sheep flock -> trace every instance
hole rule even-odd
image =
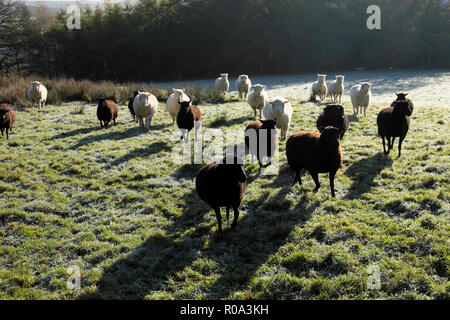
[[[247,102],[255,119],[252,123],[242,127],[242,140],[245,141],[246,153],[257,158],[261,170],[271,165],[271,161],[280,140],[286,140],[286,156],[289,166],[295,175],[293,184],[302,184],[301,171],[305,170],[309,172],[315,183],[317,191],[320,187],[319,174],[328,173],[330,181],[330,195],[335,198],[335,181],[336,172],[343,167],[343,154],[341,147],[345,152],[345,141],[342,140],[350,125],[349,117],[345,114],[343,106],[339,104],[344,94],[344,75],[337,75],[335,80],[327,85],[326,74],[318,74],[318,79],[311,84],[311,100],[320,99],[320,105],[329,96],[332,102],[325,105],[323,110],[318,110],[317,119],[317,131],[304,131],[289,133],[291,121],[294,112],[299,112],[289,100],[281,96],[269,97],[264,84],[252,84],[250,77],[244,73],[236,79],[236,88],[239,94],[239,99]],[[220,208],[225,206],[228,218],[230,209],[234,210],[233,228],[237,226],[240,204],[244,202],[247,176],[245,172],[245,160],[228,153],[224,158],[219,159],[201,169],[196,178],[196,188],[199,195],[214,211],[221,231],[222,227]],[[410,125],[410,117],[414,108],[412,101],[406,98],[407,94],[401,92],[390,106],[380,111],[377,120],[378,135],[382,138],[383,151],[387,155],[393,147],[395,138],[399,137],[399,158],[401,154],[401,149]],[[177,124],[185,143],[189,142],[190,131],[194,129],[196,142],[203,118],[201,108],[190,104],[194,97],[189,97],[184,90],[174,88],[166,103],[167,114],[173,125]],[[151,122],[158,110],[159,102],[152,93],[135,91],[129,98],[128,106],[133,122],[137,122],[142,130],[151,130]],[[366,117],[370,105],[372,83],[364,82],[350,88],[349,94],[355,117],[362,116]],[[116,125],[119,109],[114,101],[101,98],[98,102],[97,115],[101,128],[107,129],[110,123]],[[47,90],[42,82],[34,80],[27,92],[30,104],[33,108],[37,106],[39,111],[46,108]],[[0,127],[2,135],[6,130],[6,138],[10,139],[9,134],[16,120],[16,115],[11,105],[5,103],[0,105]],[[221,73],[219,78],[215,79],[214,86],[226,95],[230,87],[228,73]],[[277,129],[281,129],[278,137]]]

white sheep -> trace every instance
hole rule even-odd
[[[220,77],[216,79],[215,83],[215,87],[220,90],[224,92],[225,94],[228,92],[229,88],[228,74],[226,73],[222,74],[220,74]]]
[[[353,86],[350,91],[350,95],[355,115],[362,113],[362,109],[364,108],[364,116],[367,116],[366,112],[368,107],[370,103],[371,95],[371,90],[372,84],[367,82],[365,82],[358,85]],[[358,109],[359,106],[359,111]]]
[[[337,75],[335,81],[331,82],[331,83],[328,88],[328,94],[331,98],[332,102],[338,103],[337,102],[341,103],[342,96],[344,91],[344,79],[345,77],[341,75]]]
[[[262,115],[262,111],[266,103],[269,99],[268,100],[268,95],[266,91],[266,85],[257,84],[250,87],[254,90],[249,94],[248,99],[248,103],[252,109],[253,109],[255,118],[256,118],[257,114],[257,110],[259,110],[259,115],[261,119]]]
[[[145,119],[145,129],[149,130],[153,116],[155,115],[158,109],[158,101],[156,97],[150,93],[146,92],[139,92],[135,99],[134,98],[133,108],[137,117],[139,121],[140,128],[144,130],[144,117]]]
[[[289,128],[291,121],[293,110],[291,103],[286,99],[281,97],[277,97],[266,102],[263,112],[265,119],[270,120],[275,120],[277,124],[277,128],[281,129],[281,140],[287,139],[286,138]]]
[[[325,80],[327,75],[325,74],[318,74],[318,81],[314,82],[312,86],[310,100],[314,101],[316,100],[316,96],[319,96],[320,100],[321,101],[322,101],[326,98],[328,90]]]
[[[179,101],[183,102],[186,101],[190,101],[191,99],[185,93],[185,89],[176,89],[174,88],[172,93],[169,97],[166,103],[166,108],[168,112],[172,118],[173,122],[173,126],[174,125],[178,114],[180,109],[180,105]]]
[[[37,81],[33,81],[32,83],[31,81],[31,86],[28,90],[27,95],[28,93],[28,99],[31,103],[33,108],[37,105],[39,110],[45,106],[47,99],[47,90],[43,84],[42,82]]]
[[[252,86],[251,80],[249,79],[248,75],[240,75],[237,80],[236,83],[236,88],[239,93],[239,98],[242,99],[242,98],[246,99],[249,92]]]

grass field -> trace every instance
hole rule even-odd
[[[304,185],[291,187],[293,176],[286,164],[284,140],[280,145],[280,171],[278,175],[258,177],[258,165],[247,164],[248,185],[237,229],[218,234],[215,214],[197,197],[194,179],[200,165],[176,165],[170,155],[175,143],[171,138],[175,130],[162,103],[150,132],[144,133],[133,123],[126,107],[120,106],[118,125],[106,130],[100,130],[93,105],[82,108],[81,102],[46,107],[44,111],[30,110],[17,111],[17,122],[9,141],[0,139],[0,299],[373,299],[448,299],[450,295],[449,213],[450,205],[450,142],[448,109],[417,106],[411,120],[412,126],[404,144],[402,157],[397,160],[397,148],[387,157],[382,154],[381,140],[376,134],[376,115],[383,105],[370,106],[367,119],[351,117],[351,126],[342,143],[344,166],[336,175],[336,199],[329,197],[328,176],[320,175],[322,189],[313,194],[314,183],[309,175],[304,176]],[[204,116],[203,126],[243,130],[253,114],[246,103],[230,99],[224,104],[200,106]],[[289,134],[302,130],[315,130],[315,120],[323,107],[313,103],[294,100],[294,117]],[[69,290],[66,284],[69,266],[79,266],[81,289]],[[380,287],[372,289],[367,284],[377,280],[378,269]],[[352,107],[345,103],[346,113],[351,114]]]

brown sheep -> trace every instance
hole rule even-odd
[[[190,105],[191,101],[183,102],[179,101],[180,105],[180,110],[177,116],[177,124],[182,133],[181,139],[183,139],[187,142],[189,138],[189,134],[191,130],[195,127],[195,141],[197,141],[198,135],[198,131],[201,127],[202,114],[200,110],[197,106]]]
[[[278,143],[278,138],[276,128],[276,120],[257,120],[247,125],[245,132],[245,144],[250,153],[252,157],[256,156],[259,162],[260,168],[266,168],[271,165],[271,159],[276,151],[276,147]],[[263,158],[267,156],[269,158],[269,162],[263,166],[262,162]]]
[[[227,218],[229,222],[230,207],[234,209],[234,220],[230,228],[236,228],[239,214],[239,208],[243,200],[246,186],[247,177],[244,170],[242,159],[229,155],[221,161],[216,161],[202,168],[197,175],[196,180],[196,189],[200,198],[204,201],[214,210],[218,221],[219,231],[222,232],[222,226],[220,208],[226,206]]]
[[[6,136],[7,140],[9,139],[9,135],[8,131],[10,130],[12,131],[13,124],[15,123],[16,118],[15,113],[11,105],[7,104],[0,104],[0,129],[3,137],[4,133],[4,129],[6,129]]]
[[[340,135],[339,129],[329,126],[325,128],[321,128],[322,133],[312,132],[298,132],[289,138],[286,145],[286,150],[289,167],[295,171],[295,177],[293,185],[297,182],[302,185],[300,173],[302,169],[306,169],[310,174],[314,180],[316,187],[314,191],[318,191],[320,187],[320,183],[318,177],[318,173],[329,173],[330,186],[332,197],[335,197],[334,183],[334,179],[337,171],[341,168],[343,163],[339,139]]]
[[[113,121],[115,126],[116,122],[116,119],[118,115],[118,107],[113,101],[104,99],[99,99],[98,103],[97,114],[98,120],[100,121],[101,127],[102,129],[105,125],[106,130],[108,127],[109,122]]]
[[[396,136],[400,138],[399,145],[399,152],[398,157],[401,157],[401,152],[402,144],[406,136],[409,129],[410,123],[409,117],[412,113],[412,106],[409,101],[403,100],[405,101],[397,101],[393,107],[389,107],[384,109],[379,112],[377,119],[378,133],[382,138],[383,148],[385,155],[388,155],[391,150],[392,150]],[[386,152],[385,139],[387,139],[388,145],[388,149]]]
[[[343,106],[338,104],[334,105],[327,105],[324,109],[323,113],[318,117],[316,124],[318,129],[327,127],[328,126],[332,126],[338,128],[341,134],[340,139],[342,139],[349,127],[349,121],[348,116],[344,114],[344,110]]]

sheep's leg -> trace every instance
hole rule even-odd
[[[143,118],[138,117],[140,118],[138,118],[140,128],[143,130],[144,130],[144,123]]]
[[[226,208],[226,215],[227,225],[229,225],[229,218],[231,206],[229,205],[227,205]]]
[[[9,135],[8,130],[10,129],[6,128],[6,136],[8,141],[9,139]]]
[[[221,219],[220,208],[216,208],[218,207],[214,208],[213,208],[215,212],[217,221],[218,221],[218,224],[219,232],[222,232],[222,224]]]
[[[260,110],[260,119],[262,119],[262,107]]]
[[[292,186],[294,186],[298,181],[298,183],[301,187],[302,183],[302,182],[300,174],[301,170],[299,170],[295,172],[295,176],[294,181]]]
[[[236,228],[238,220],[239,214],[239,212],[238,207],[234,207],[233,210],[234,208],[234,220],[232,224],[231,223],[231,228],[234,229]]]
[[[386,150],[385,141],[385,136],[382,136],[383,150],[385,155],[389,154],[388,153]],[[388,148],[389,146],[389,139],[388,141]]]
[[[395,137],[392,137],[391,145],[390,146],[389,151],[391,151],[393,149],[395,140]]]
[[[330,186],[331,192],[332,197],[336,197],[335,196],[334,179],[336,174],[336,171],[333,171],[329,173]]]
[[[257,112],[255,108],[254,110],[254,116],[255,120],[257,116]]]
[[[102,120],[100,120],[100,124],[102,129],[103,129],[103,125]]]
[[[402,157],[401,156],[402,142],[403,144],[404,137],[400,137],[399,145],[398,149],[399,151],[398,158]]]
[[[310,172],[310,174],[312,177],[315,183],[316,187],[314,190],[314,192],[317,192],[320,188],[320,184],[318,176],[318,172],[314,171]]]

